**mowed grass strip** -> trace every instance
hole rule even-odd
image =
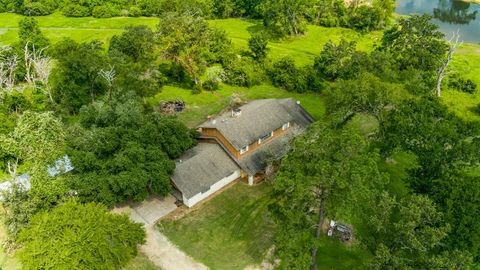
[[[243,269],[247,266],[261,263],[267,250],[273,245],[274,226],[268,213],[268,206],[271,200],[270,192],[272,187],[266,183],[251,187],[243,183],[237,183],[178,220],[164,220],[158,225],[158,229],[164,233],[173,243],[196,260],[203,263],[213,270],[237,270]]]

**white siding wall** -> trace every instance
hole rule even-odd
[[[191,207],[198,203],[204,199],[211,195],[225,186],[229,184],[240,177],[240,170],[236,170],[232,175],[226,177],[212,185],[209,190],[204,193],[199,193],[194,196],[193,197],[188,199],[184,197],[183,198],[183,202],[186,206]]]

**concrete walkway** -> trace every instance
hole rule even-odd
[[[160,267],[164,270],[207,270],[208,268],[204,265],[197,262],[175,246],[161,233],[155,228],[155,223],[161,218],[165,216],[177,208],[175,204],[175,199],[173,196],[169,196],[161,200],[157,198],[151,198],[141,203],[127,206],[118,207],[113,210],[113,212],[122,213],[128,213],[133,221],[144,224],[146,232],[146,243],[140,247],[140,251],[146,255],[154,264]]]

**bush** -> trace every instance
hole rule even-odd
[[[248,87],[261,84],[262,81],[265,77],[261,67],[252,59],[247,57],[243,57],[232,60],[225,68],[226,78],[226,82],[232,85]]]
[[[110,18],[116,16],[120,14],[119,10],[113,6],[109,5],[105,5],[101,6],[98,6],[94,7],[92,13],[93,17],[98,18]]]
[[[252,35],[252,36],[248,41],[248,45],[253,55],[253,58],[258,61],[261,61],[266,58],[268,50],[270,50],[266,47],[268,46],[268,38],[266,34],[264,33],[256,33]]]
[[[355,11],[356,12],[350,16],[349,23],[350,27],[360,31],[368,32],[377,29],[380,23],[380,15],[377,10],[371,7],[365,6],[361,6]]]
[[[128,12],[128,16],[133,17],[138,17],[142,15],[142,13],[141,9],[137,6],[134,6],[130,7],[130,8]]]
[[[449,88],[459,91],[467,93],[472,94],[476,93],[477,89],[477,87],[476,83],[469,79],[459,78],[457,76],[453,76],[450,80],[448,84]]]
[[[66,6],[65,6],[62,11],[63,15],[67,16],[68,17],[86,17],[91,15],[91,14],[90,10],[86,7],[76,4],[70,4]]]
[[[55,8],[52,8],[43,4],[44,3],[37,2],[33,2],[25,5],[25,7],[24,14],[30,16],[41,16],[48,15],[54,12]]]

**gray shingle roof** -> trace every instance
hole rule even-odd
[[[251,153],[247,153],[238,160],[238,163],[243,170],[249,175],[254,175],[257,173],[261,172],[265,169],[269,162],[277,159],[283,156],[287,152],[289,143],[295,133],[300,132],[301,127],[297,127],[294,129],[290,129],[287,133],[268,142],[264,144],[257,149]]]
[[[199,193],[207,191],[214,184],[220,180],[230,175],[241,168],[238,166],[218,144],[201,143],[196,146],[185,153],[176,163],[176,168],[172,180],[186,198],[190,198]]]
[[[292,121],[301,127],[305,128],[315,120],[292,98],[286,99],[264,99],[252,101],[241,107],[241,115],[233,118],[231,112],[226,112],[219,116],[200,125],[199,127],[210,128],[217,128],[233,146],[238,150],[250,144],[267,133],[282,127],[283,124]]]

